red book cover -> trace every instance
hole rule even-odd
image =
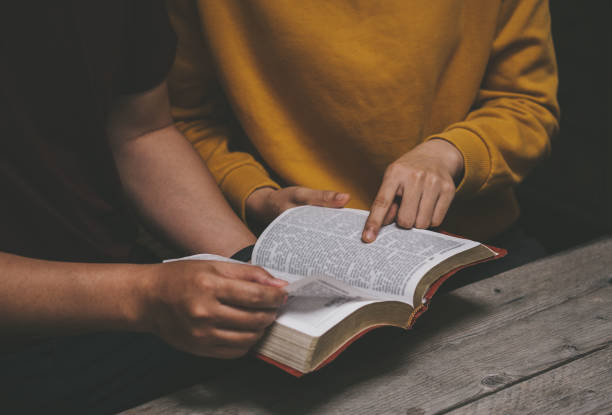
[[[499,259],[507,255],[507,251],[501,248],[485,245],[497,254],[494,257],[488,258],[470,263],[456,268],[441,277],[432,284],[426,293],[424,297],[427,301],[423,304],[416,307],[410,316],[408,325],[410,329],[414,324],[417,318],[427,310],[429,302],[433,296],[443,283],[460,270],[476,264],[493,260]],[[347,341],[338,349],[317,367],[313,371],[313,372],[318,370],[330,363],[347,348],[354,342],[369,332],[385,325],[377,325],[368,328],[358,333]],[[306,374],[276,361],[266,356],[256,353],[255,356],[260,359],[275,366],[296,377],[301,377]],[[442,232],[451,236],[460,237],[460,236]]]

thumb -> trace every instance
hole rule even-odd
[[[317,206],[341,208],[346,205],[350,199],[350,194],[327,190],[317,190],[302,188],[301,192],[296,192],[295,202],[298,204],[305,204]]]

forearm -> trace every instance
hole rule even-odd
[[[0,253],[0,331],[4,339],[40,337],[91,331],[114,330],[144,331],[142,311],[146,288],[147,276],[151,266],[144,265],[71,263],[37,260],[4,253]]]
[[[193,148],[174,126],[169,126],[123,142],[115,151],[115,157],[124,187],[140,211],[151,223],[183,248],[190,252],[206,252],[229,256],[242,248],[255,242],[255,237],[244,225],[233,212],[219,190],[215,181]]]

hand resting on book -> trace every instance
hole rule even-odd
[[[265,187],[257,189],[247,198],[245,206],[248,224],[264,227],[279,215],[288,209],[299,206],[306,205],[310,205],[337,208],[344,207],[350,199],[350,195],[338,192],[325,190],[317,190],[304,187],[295,186],[292,186],[280,189],[276,189],[269,187]]]

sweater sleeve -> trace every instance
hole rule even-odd
[[[281,187],[271,179],[263,166],[249,153],[231,150],[235,141],[245,139],[242,133],[238,133],[224,94],[216,79],[216,75],[209,58],[209,51],[203,41],[195,2],[187,0],[168,0],[168,12],[178,40],[175,62],[168,79],[169,90],[173,116],[177,127],[187,138],[198,152],[213,175],[222,191],[236,212],[245,220],[245,200],[255,190],[262,187]]]
[[[442,138],[454,144],[464,156],[464,176],[457,189],[457,196],[469,197],[498,188],[518,184],[536,163],[549,153],[550,139],[558,129],[559,108],[556,98],[558,80],[556,63],[550,28],[550,16],[547,0],[504,0],[502,4],[498,26],[486,72],[472,109],[463,121],[451,125],[442,132],[427,138]]]

